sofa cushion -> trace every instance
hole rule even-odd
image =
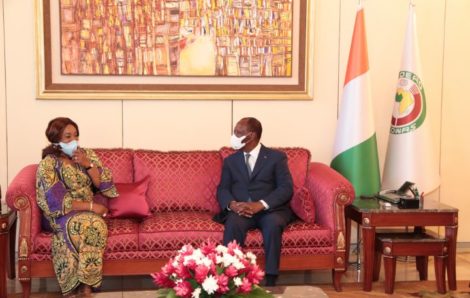
[[[95,153],[97,154],[104,166],[108,167],[112,171],[113,177],[113,181],[116,183],[129,183],[133,182],[133,150],[129,149],[94,149]]]
[[[291,209],[299,218],[308,223],[315,223],[315,204],[310,192],[307,187],[301,187],[295,192],[290,203]]]
[[[139,224],[138,220],[134,219],[116,219],[105,219],[108,227],[108,237],[106,249],[106,252],[113,252],[134,251],[138,250],[138,236]]]
[[[149,207],[147,201],[146,195],[149,181],[149,177],[147,176],[139,182],[129,183],[116,183],[116,187],[119,193],[119,197],[110,199],[108,201],[109,216],[113,218],[144,218],[150,215]]]
[[[183,245],[188,244],[198,245],[209,239],[217,243],[221,243],[223,234],[223,225],[216,223],[212,221],[212,215],[208,212],[162,212],[154,215],[146,219],[140,224],[139,233],[139,246],[140,250],[179,250]]]
[[[106,219],[108,230],[108,237],[107,241],[106,252],[113,252],[134,251],[138,250],[138,234],[139,224],[137,220],[131,219]],[[51,255],[52,251],[52,233],[48,232],[41,232],[35,238],[33,246],[33,252],[37,255]]]
[[[137,181],[149,174],[150,180],[147,195],[149,201],[149,205],[152,212],[181,211],[208,211],[215,213],[220,210],[216,197],[216,189],[220,179],[222,165],[220,156],[217,151],[164,152],[144,150],[136,150],[134,153],[134,168],[135,166],[134,179]]]
[[[330,250],[332,251],[334,241],[332,233],[329,229],[318,225],[301,221],[294,221],[285,228],[282,238],[282,250],[293,249],[301,249],[308,250],[310,249],[327,248],[322,251]],[[251,250],[263,250],[263,241],[261,232],[258,230],[253,230],[248,232],[245,243],[247,248]]]
[[[292,176],[294,187],[294,192],[298,189],[305,185],[307,175],[311,156],[309,150],[302,148],[272,148],[283,152],[287,155],[288,161],[288,166]],[[235,152],[235,150],[229,147],[224,147],[219,150],[219,152],[221,155],[222,159],[224,159]]]

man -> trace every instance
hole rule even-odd
[[[237,124],[231,139],[232,147],[239,151],[227,157],[224,161],[220,183],[217,190],[217,195],[222,211],[218,218],[225,225],[223,241],[225,245],[234,239],[243,246],[248,230],[257,228],[262,231],[264,246],[265,258],[266,286],[275,286],[279,270],[282,233],[287,224],[292,220],[293,214],[289,204],[293,191],[293,184],[291,175],[288,168],[286,155],[282,152],[264,147],[260,142],[262,131],[261,123],[256,118],[243,118]]]

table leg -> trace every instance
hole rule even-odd
[[[445,235],[448,242],[448,252],[447,269],[449,289],[452,290],[457,290],[456,281],[456,256],[457,236],[457,232],[458,228],[455,224],[455,226],[445,226]]]
[[[346,216],[345,223],[345,228],[346,246],[346,257],[345,255],[346,260],[346,264],[349,264],[350,249],[351,237],[351,219],[347,217]],[[349,266],[346,266],[346,271],[347,271]]]
[[[375,247],[375,227],[366,226],[362,225],[363,248],[364,260],[362,265],[364,269],[364,273],[363,290],[366,291],[372,291],[372,284],[374,264]]]
[[[17,223],[18,221],[16,217],[13,222],[9,231],[9,237],[8,258],[8,278],[13,280],[16,276],[15,271],[15,250],[16,230]]]
[[[0,235],[0,297],[7,297],[6,282],[6,266],[5,266],[7,262],[7,251],[8,233],[5,233],[1,232]]]

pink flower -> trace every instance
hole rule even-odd
[[[193,249],[192,245],[184,245],[180,251],[180,255],[184,257],[184,256],[188,256],[193,254],[194,248]]]
[[[175,272],[175,268],[172,265],[173,260],[171,260],[161,268],[161,272],[167,276],[171,276],[170,275]]]
[[[222,274],[217,276],[216,275],[217,281],[217,283],[219,287],[217,291],[217,292],[222,294],[226,293],[230,290],[228,286],[229,280],[229,279],[226,275]]]
[[[246,277],[244,278],[243,278],[241,286],[239,288],[239,292],[242,293],[249,293],[251,291],[252,287],[252,285]]]
[[[195,279],[198,283],[202,283],[205,279],[207,276],[209,272],[209,268],[203,265],[198,265],[195,270]]]
[[[155,273],[151,274],[154,283],[161,287],[166,288],[170,288],[174,287],[175,283],[166,275],[161,272],[157,273]]]
[[[230,266],[226,268],[224,272],[225,274],[226,275],[231,278],[237,276],[238,274],[238,270],[232,265],[230,265]]]
[[[196,261],[193,259],[189,260],[186,263],[186,267],[191,270],[195,270],[195,269],[197,266]]]
[[[174,287],[174,291],[175,290],[177,296],[182,297],[191,297],[192,289],[191,284],[187,281],[183,281],[179,283]]]
[[[234,255],[234,250],[239,249],[237,250],[241,250],[241,248],[235,240],[232,241],[227,245],[228,251],[229,254]]]
[[[210,241],[209,241],[205,243],[201,248],[202,253],[207,256],[211,254],[215,254],[216,250],[216,244],[214,242]]]
[[[250,266],[250,271],[248,272],[247,277],[250,282],[254,284],[259,284],[259,283],[263,278],[265,274],[259,267],[257,264]]]
[[[185,266],[184,265],[183,263],[179,263],[175,269],[175,272],[179,278],[183,279],[190,278],[191,276],[189,269]]]

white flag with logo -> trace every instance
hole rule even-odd
[[[401,68],[398,78],[398,83],[392,115],[388,146],[383,176],[382,189],[396,189],[407,180],[415,183],[419,191],[427,193],[433,190],[439,186],[439,171],[437,155],[435,153],[435,145],[432,139],[431,126],[426,104],[425,90],[422,79],[418,45],[416,31],[414,5],[410,5],[402,59]]]

